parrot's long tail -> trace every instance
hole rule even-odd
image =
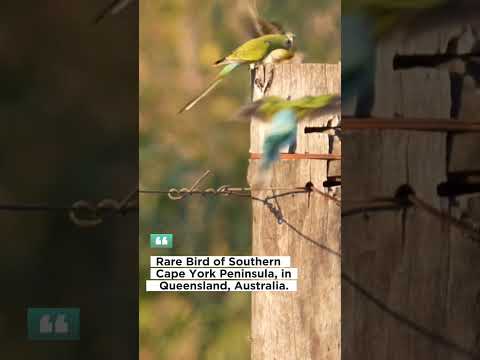
[[[197,103],[210,93],[224,78],[227,75],[239,66],[240,64],[236,63],[234,64],[230,64],[225,66],[216,78],[210,83],[208,87],[192,100],[185,105],[179,112],[179,114],[189,110],[194,107]]]

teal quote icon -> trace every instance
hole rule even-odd
[[[28,336],[29,340],[40,341],[55,341],[80,340],[80,310],[77,308],[28,308],[27,315],[27,320]]]
[[[150,247],[153,248],[173,248],[173,234],[150,234]]]

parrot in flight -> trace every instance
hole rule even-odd
[[[286,100],[276,96],[268,96],[244,106],[239,112],[237,116],[245,118],[250,118],[254,116],[264,121],[271,120],[270,127],[267,133],[263,146],[263,154],[261,169],[266,171],[276,159],[277,161],[281,147],[294,145],[296,141],[297,127],[297,123],[309,117],[321,116],[334,113],[339,113],[341,108],[341,99],[340,95],[323,95],[319,96],[307,96],[294,100]]]
[[[254,65],[262,62],[267,59],[272,52],[279,49],[289,50],[293,48],[295,35],[289,32],[284,34],[274,34],[261,36],[248,41],[236,49],[230,54],[215,62],[214,66],[224,66],[218,75],[203,92],[185,105],[179,112],[180,113],[190,110],[194,106],[209,93],[228,75],[234,70],[241,65],[247,64]]]
[[[274,115],[271,122],[271,126],[263,144],[263,155],[261,165],[261,170],[264,171],[268,170],[273,163],[278,159],[280,153],[280,149],[285,146],[293,144],[296,142],[297,132],[297,118],[294,110],[287,108],[282,110],[281,110]]]
[[[398,28],[405,29],[406,36],[411,37],[444,25],[455,24],[462,24],[468,21],[475,23],[480,23],[480,2],[476,0],[399,0],[395,1],[377,0],[342,0],[342,99],[347,102],[357,96],[357,115],[364,116],[373,102],[376,46],[379,41],[388,36]],[[447,56],[444,61],[452,61]]]
[[[99,13],[95,19],[94,22],[96,24],[103,20],[107,15],[115,15],[121,11],[129,5],[129,4],[133,3],[133,0],[113,0],[110,4]]]
[[[267,96],[253,102],[242,107],[238,113],[237,117],[249,118],[254,116],[264,121],[268,121],[271,117],[281,110],[290,109],[294,111],[295,115],[298,119],[302,120],[308,116],[313,116],[313,117],[340,112],[341,104],[341,99],[339,95],[322,95],[318,96],[307,96],[293,100],[287,100],[277,96]]]

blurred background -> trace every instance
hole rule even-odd
[[[139,59],[140,93],[140,189],[165,190],[189,186],[208,169],[214,173],[205,181],[203,188],[228,184],[235,186],[247,186],[246,177],[249,153],[249,123],[226,123],[239,107],[250,100],[250,75],[246,67],[235,72],[212,93],[189,112],[178,115],[178,110],[209,83],[219,70],[210,65],[250,38],[247,24],[249,17],[249,1],[215,0],[142,0],[140,4],[140,55]],[[149,255],[247,255],[251,254],[250,213],[250,201],[246,199],[205,198],[201,197],[172,201],[166,196],[141,194],[140,199],[140,354],[141,360],[174,359],[248,359],[250,354],[249,332],[250,324],[250,297],[248,293],[144,293],[144,284],[149,275]],[[340,2],[336,0],[258,0],[256,6],[260,15],[268,20],[281,23],[286,30],[296,33],[297,46],[305,55],[304,62],[337,63],[340,59]],[[148,247],[149,233],[174,233],[174,250],[151,251]]]
[[[105,198],[120,200],[138,185],[138,7],[133,5],[117,16],[106,18],[104,22],[94,25],[92,20],[111,0],[80,0],[72,1],[52,0],[47,2],[4,2],[0,14],[0,204],[43,204],[54,208],[68,207],[80,199],[96,203]],[[137,216],[134,211],[123,217],[112,216],[96,227],[80,228],[71,222],[67,211],[6,211],[3,207],[0,212],[1,243],[0,258],[0,359],[136,359],[138,350],[137,328],[138,300]],[[80,307],[80,342],[32,342],[27,340],[27,307]]]

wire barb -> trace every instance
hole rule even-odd
[[[80,200],[69,206],[56,206],[41,204],[0,204],[0,211],[21,212],[67,212],[70,219],[74,224],[80,227],[94,227],[100,225],[107,218],[116,214],[125,215],[133,210],[138,211],[138,194],[167,195],[172,201],[178,201],[192,195],[248,198],[255,201],[259,201],[269,208],[272,213],[277,219],[278,223],[282,224],[282,216],[270,201],[277,198],[290,195],[315,193],[331,201],[339,207],[343,206],[342,217],[373,212],[397,211],[413,207],[420,209],[433,216],[443,223],[445,222],[470,236],[473,241],[480,243],[480,230],[473,224],[456,218],[449,214],[437,209],[417,196],[414,190],[408,185],[400,186],[393,197],[382,197],[360,200],[342,200],[315,186],[312,182],[308,182],[304,187],[268,187],[264,188],[234,187],[230,185],[222,185],[217,188],[198,189],[200,185],[211,173],[209,169],[188,188],[172,188],[167,191],[158,190],[141,190],[135,189],[130,192],[120,201],[109,198],[104,199],[95,204],[85,200]],[[260,192],[272,192],[273,194],[264,198],[254,195]],[[354,207],[346,208],[346,204],[354,204]]]
[[[417,208],[422,210],[438,219],[443,223],[443,222],[447,223],[453,227],[470,236],[474,242],[480,243],[480,233],[478,229],[471,225],[444,212],[441,211],[432,206],[416,196],[415,194],[410,194],[407,199]]]
[[[341,129],[344,130],[399,130],[422,131],[445,132],[480,132],[480,122],[468,121],[463,121],[452,119],[423,119],[391,118],[356,118],[343,115]]]
[[[129,201],[133,195],[130,194],[120,202],[116,200],[107,198],[102,200],[95,205],[85,200],[80,200],[74,203],[69,211],[69,218],[74,224],[80,227],[94,227],[103,223],[105,218],[112,215],[117,214],[125,215],[128,211],[128,210],[135,209],[134,204]],[[135,191],[136,194],[139,191]]]
[[[343,204],[353,203],[356,207],[342,210],[342,217],[352,216],[358,214],[367,214],[371,212],[397,211],[406,209],[412,207],[419,209],[436,218],[442,223],[447,223],[451,226],[470,236],[473,241],[480,244],[480,231],[475,226],[471,224],[456,218],[449,214],[440,210],[429,204],[416,195],[415,191],[408,185],[403,185],[398,188],[394,197],[385,197],[362,200],[343,200]]]

